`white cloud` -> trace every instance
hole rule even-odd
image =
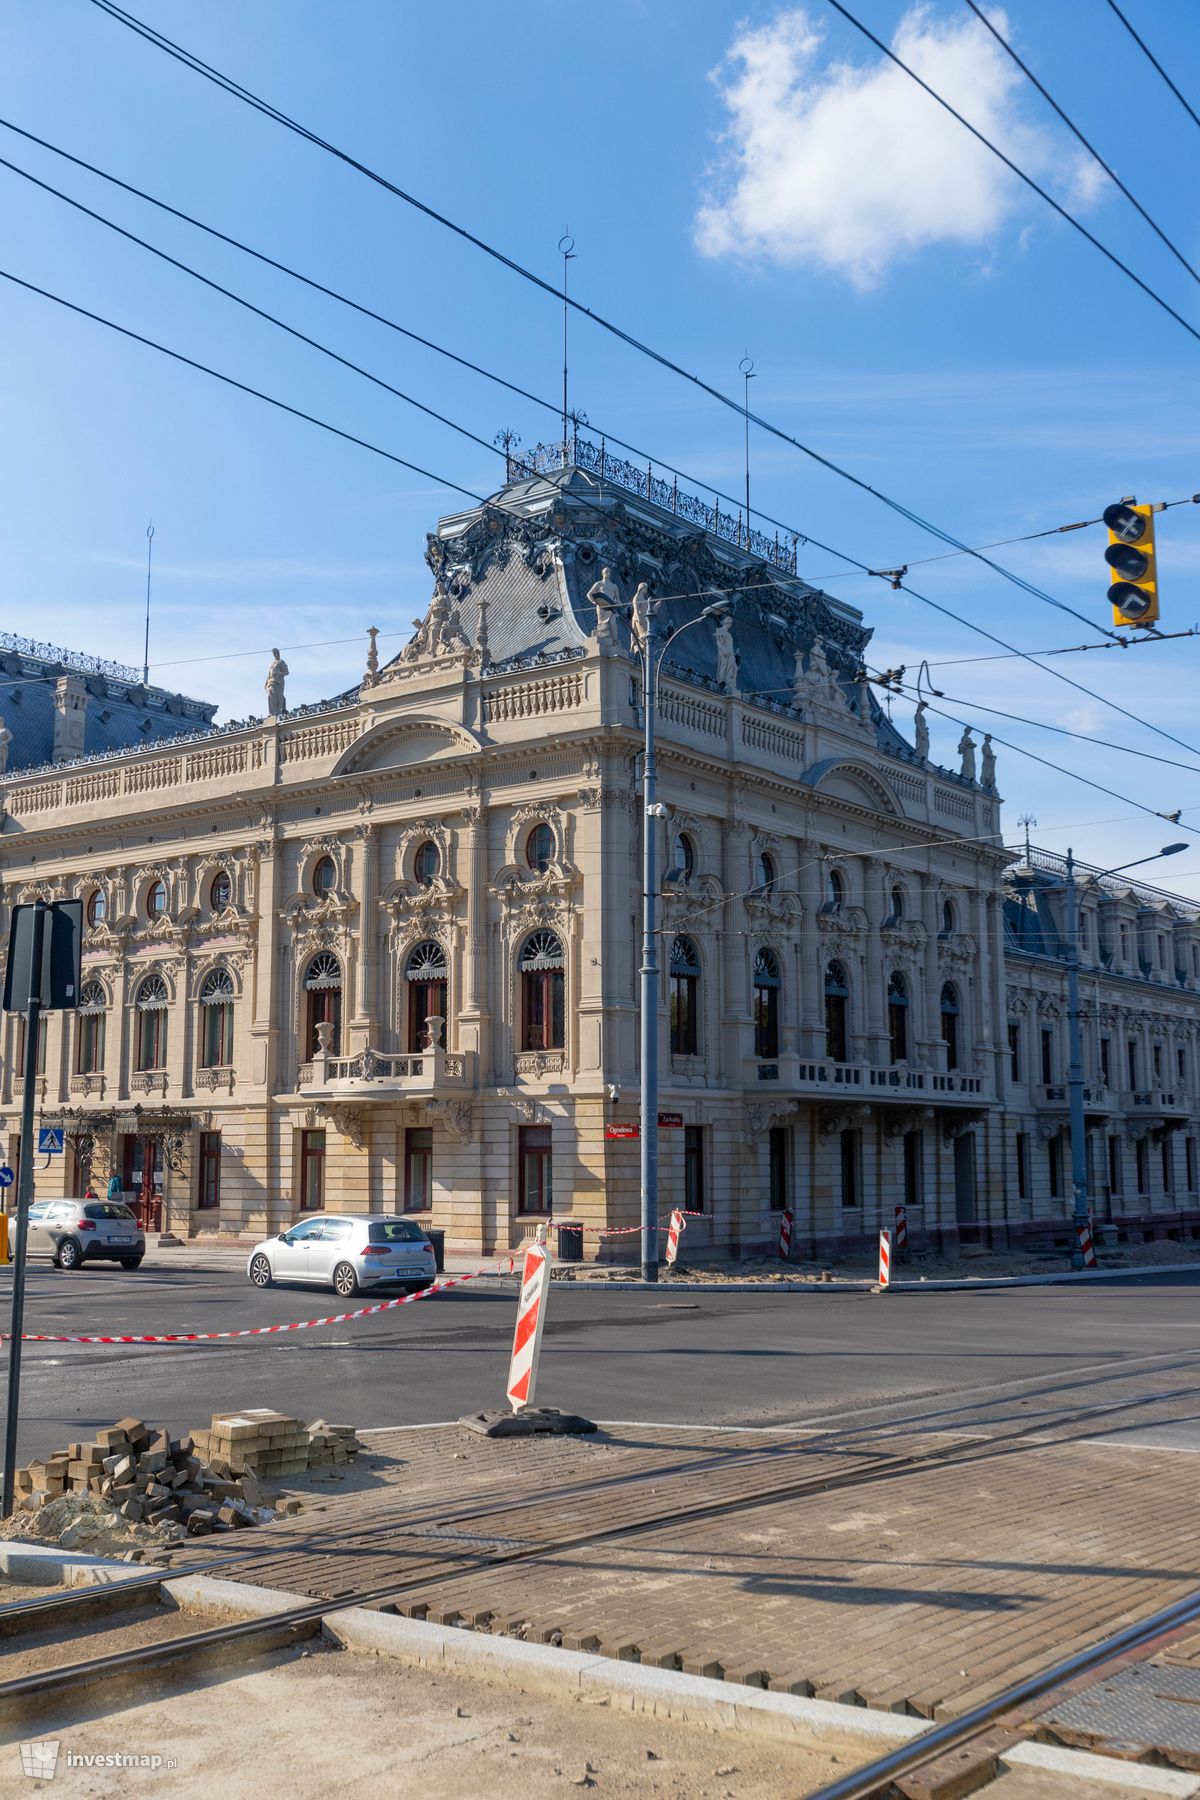
[[[1025,197],[1040,205],[996,159],[896,66],[879,55],[864,65],[822,59],[823,36],[803,7],[792,7],[762,27],[741,26],[722,65],[711,74],[729,114],[709,196],[694,221],[696,242],[704,254],[831,268],[862,289],[877,283],[890,264],[932,244],[983,245],[992,241]],[[903,15],[891,44],[896,53],[1025,170],[1080,206],[1096,193],[1101,173],[1058,134],[1021,118],[1024,77],[982,25],[972,18],[939,20],[921,3]],[[1005,15],[996,11],[996,27],[1009,37]]]

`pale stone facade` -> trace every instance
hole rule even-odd
[[[944,770],[904,741],[856,676],[868,635],[857,612],[676,512],[574,468],[521,476],[486,506],[443,521],[429,543],[435,595],[402,655],[380,668],[373,636],[362,686],[335,701],[182,740],[8,776],[0,851],[3,907],[34,894],[80,896],[88,913],[81,1013],[50,1016],[38,1096],[42,1122],[64,1117],[77,1156],[38,1174],[39,1196],[119,1173],[152,1222],[182,1234],[278,1231],[306,1206],[411,1211],[462,1249],[508,1249],[546,1209],[596,1227],[636,1222],[639,1145],[616,1130],[637,1120],[641,692],[625,609],[642,580],[670,601],[669,630],[726,593],[733,632],[698,623],[665,663],[659,703],[664,887],[660,1026],[663,1208],[695,1201],[709,1216],[688,1228],[692,1252],[772,1242],[784,1203],[794,1210],[796,1252],[863,1239],[907,1201],[911,1236],[1058,1226],[1059,1206],[1017,1197],[1014,1130],[1035,1131],[1051,1102],[1013,1084],[1008,1024],[1026,991],[1043,1003],[1053,983],[1005,946],[1005,868],[990,748],[959,747],[963,769]],[[20,1020],[3,1018],[0,1129],[16,1154]],[[1190,1034],[1197,1014],[1196,975],[1159,985],[1164,1013]],[[1135,1006],[1140,975],[1088,975],[1129,989]]]

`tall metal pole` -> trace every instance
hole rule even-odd
[[[1066,858],[1066,885],[1065,906],[1067,941],[1069,1064],[1068,1074],[1070,1138],[1073,1198],[1073,1225],[1076,1234],[1071,1267],[1080,1268],[1084,1266],[1079,1230],[1088,1224],[1088,1206],[1085,1115],[1079,997],[1079,957],[1077,897],[1072,849],[1068,848]]]
[[[33,1188],[34,1133],[34,1105],[42,1002],[41,993],[44,932],[47,908],[40,900],[34,906],[29,990],[27,1012],[19,1169],[12,1271],[12,1301],[2,1485],[0,1496],[0,1514],[6,1519],[13,1515],[26,1266],[27,1223]]]
[[[643,933],[641,979],[640,1102],[641,1247],[642,1279],[654,1283],[658,1277],[658,904],[655,734],[657,633],[653,603],[646,601],[643,645],[644,703],[643,832]]]

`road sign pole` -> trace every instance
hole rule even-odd
[[[34,1107],[42,1001],[41,991],[44,932],[47,908],[41,901],[34,906],[24,1064],[24,1083],[15,1226],[15,1243],[12,1248],[12,1306],[0,1516],[7,1519],[13,1514],[25,1287],[27,1224],[33,1188],[34,1139]]]

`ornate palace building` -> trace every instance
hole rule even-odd
[[[668,650],[658,700],[664,877],[660,1019],[662,1203],[696,1209],[688,1249],[742,1249],[775,1240],[779,1208],[794,1209],[797,1253],[863,1241],[905,1201],[913,1237],[1065,1235],[1069,1210],[1060,874],[1048,859],[1017,873],[1002,846],[992,749],[964,732],[953,769],[933,761],[923,713],[907,743],[859,676],[870,633],[859,613],[798,578],[794,551],[580,440],[565,467],[558,449],[510,459],[508,484],[489,503],[442,520],[427,542],[434,595],[404,650],[381,664],[372,630],[362,683],[333,700],[288,711],[276,658],[266,719],[213,728],[206,713],[169,739],[54,757],[4,776],[0,867],[3,940],[9,903],[37,895],[81,897],[87,921],[80,1011],[50,1015],[38,1055],[39,1120],[66,1123],[69,1155],[37,1177],[40,1196],[118,1173],[151,1227],[260,1236],[318,1208],[407,1210],[467,1250],[506,1249],[549,1212],[594,1225],[635,1223],[638,1198],[637,1094],[642,690],[629,609],[644,582],[678,641]],[[1141,888],[1085,887],[1090,1116],[1099,1209],[1132,1231],[1198,1225],[1194,1107],[1200,932],[1196,909]],[[3,1016],[0,1130],[17,1156],[23,1020]],[[698,616],[719,598],[730,622]]]

